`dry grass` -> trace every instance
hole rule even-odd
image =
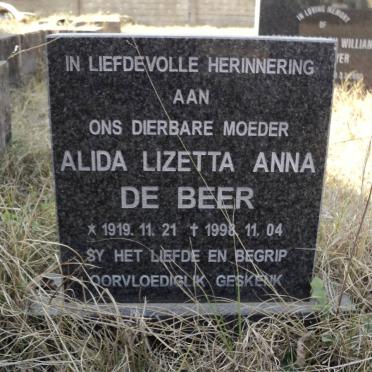
[[[170,26],[162,27],[150,26],[138,24],[129,24],[122,23],[122,33],[125,34],[150,35],[154,35],[167,33],[171,35],[208,35],[223,36],[227,35],[246,36],[254,36],[256,31],[252,28],[234,27],[226,27],[220,28],[212,26]],[[93,24],[98,14],[86,14],[82,16],[76,16],[66,13],[58,13],[50,16],[46,18],[42,18],[25,23],[5,20],[0,21],[0,33],[25,33],[41,29],[59,29],[56,26],[59,21],[65,19],[67,24],[58,27],[62,29],[68,29],[72,23],[79,22],[86,22],[88,26]],[[115,14],[109,15],[115,17]]]
[[[372,181],[372,159],[371,150],[372,128],[371,118],[372,108],[372,93],[367,93],[359,86],[357,86],[346,94],[344,89],[336,90],[334,102],[335,107],[333,115],[331,130],[328,164],[328,174],[337,177],[345,182],[350,184],[356,190],[360,192],[366,192]]]
[[[18,22],[11,20],[0,20],[0,33],[19,34],[35,31],[40,29],[39,25],[35,21],[25,22]]]
[[[96,319],[62,310],[58,316],[47,315],[34,316],[27,312],[29,301],[40,286],[40,278],[43,273],[59,272],[56,228],[48,126],[46,90],[44,84],[34,81],[23,91],[18,91],[13,94],[14,110],[13,115],[14,139],[13,146],[1,157],[0,174],[0,369],[5,370],[113,371],[315,371],[323,370],[352,371],[371,371],[372,362],[372,214],[369,208],[346,279],[346,290],[356,306],[354,313],[336,314],[330,310],[320,313],[316,322],[305,325],[301,319],[282,315],[268,316],[254,323],[245,318],[238,328],[217,317],[176,317],[171,321],[150,321],[141,316],[129,318],[99,314]],[[371,134],[370,120],[372,95],[364,95],[359,88],[348,92],[338,89],[336,93],[330,143],[330,153],[321,222],[316,272],[318,276],[342,283],[348,258],[352,253],[354,240],[366,201],[367,186],[371,179],[371,154],[367,152]]]

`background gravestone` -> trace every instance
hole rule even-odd
[[[259,23],[259,35],[292,35],[311,36],[334,37],[338,39],[337,73],[336,78],[340,80],[350,79],[352,81],[358,81],[363,80],[368,87],[372,87],[372,4],[365,0],[278,0],[261,0]]]
[[[11,137],[11,108],[10,103],[9,82],[9,78],[8,63],[5,61],[0,61],[0,152],[4,150]]]
[[[107,288],[119,303],[182,303],[195,296],[202,302],[238,299],[238,286],[241,302],[266,301],[273,293],[271,285],[290,300],[308,298],[315,251],[327,145],[334,70],[335,40],[267,39],[145,38],[58,35],[58,39],[48,44],[49,73],[52,138],[60,242],[75,249],[87,263],[96,267],[85,267],[93,282]],[[67,248],[60,248],[66,274],[80,275],[77,255]],[[80,288],[72,283],[66,286],[78,297],[82,296]],[[221,212],[210,192],[228,209]],[[157,95],[161,98],[168,114],[162,108]],[[191,162],[188,153],[192,156],[196,169]],[[146,120],[147,132],[142,132]],[[239,237],[234,236],[233,224]]]
[[[21,72],[22,82],[26,83],[33,77],[37,74],[40,74],[46,66],[44,50],[45,50],[45,43],[46,41],[44,32],[40,31],[36,31],[25,33],[20,35],[21,51],[22,49],[21,58]]]
[[[121,33],[121,21],[119,15],[91,15],[86,17],[83,16],[79,17],[78,21],[74,23],[74,27],[89,26],[93,26],[101,28],[101,32],[108,33]]]
[[[20,76],[21,77],[20,71],[21,67],[21,54],[19,53],[20,49],[20,39],[19,35],[5,34],[0,34],[0,60],[8,61],[9,65],[9,81],[12,87],[20,86],[21,82]]]

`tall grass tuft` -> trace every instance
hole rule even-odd
[[[1,157],[0,168],[0,370],[83,371],[318,371],[326,370],[349,371],[372,371],[372,213],[369,205],[362,226],[361,221],[371,181],[371,155],[368,149],[371,133],[370,119],[372,95],[361,91],[358,87],[348,90],[340,88],[336,91],[331,132],[329,156],[321,219],[315,275],[325,282],[326,278],[341,285],[345,279],[344,289],[355,305],[354,311],[345,313],[327,310],[319,313],[316,321],[305,324],[301,318],[280,314],[268,315],[259,320],[241,319],[240,327],[236,327],[236,322],[206,315],[176,316],[171,320],[151,320],[140,314],[128,318],[102,312],[93,317],[88,314],[61,309],[57,315],[43,310],[37,315],[29,311],[29,303],[39,293],[43,294],[47,285],[42,279],[51,273],[60,273],[51,164],[46,86],[34,80],[30,85],[13,93],[13,144]],[[355,237],[360,227],[360,233],[356,242]]]

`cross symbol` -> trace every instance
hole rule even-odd
[[[199,228],[197,224],[194,222],[190,227],[190,228],[192,231],[192,236],[195,237],[196,235],[196,230]]]
[[[95,228],[96,230],[96,225],[92,224],[91,224],[89,225],[88,226],[88,235],[94,234],[95,236],[96,234]]]

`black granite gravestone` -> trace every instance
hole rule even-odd
[[[337,72],[336,76],[337,80],[359,81],[363,80],[367,87],[372,87],[372,4],[365,0],[261,0],[259,23],[259,35],[292,35],[332,37],[338,39]]]
[[[52,137],[57,207],[62,260],[66,274],[82,275],[74,261],[79,261],[79,254],[87,264],[85,268],[92,282],[108,289],[119,303],[182,303],[194,297],[203,302],[241,299],[244,303],[269,299],[275,290],[290,300],[308,298],[315,250],[328,136],[335,55],[335,41],[321,39],[267,38],[123,37],[92,35],[59,35],[48,43]],[[80,288],[70,282],[75,297],[82,297]]]

